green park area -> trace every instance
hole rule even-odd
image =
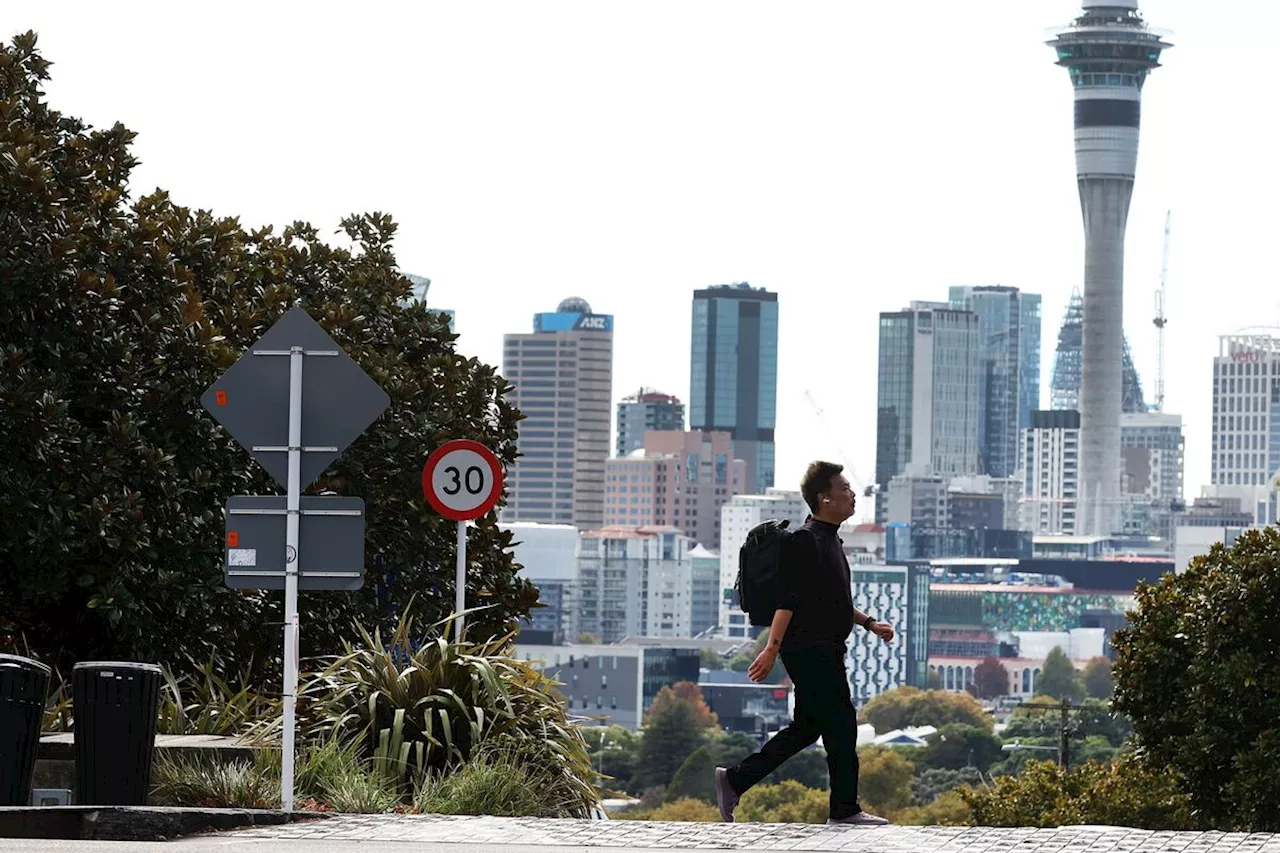
[[[420,478],[425,454],[452,438],[473,439],[513,463],[520,415],[508,402],[509,385],[493,367],[458,353],[446,318],[416,299],[392,252],[396,225],[386,213],[352,214],[332,242],[306,222],[247,230],[234,215],[186,208],[164,191],[133,187],[132,133],[121,125],[98,129],[53,109],[44,92],[52,66],[27,33],[0,48],[0,511],[0,652],[39,659],[56,673],[44,728],[51,733],[75,727],[66,681],[75,662],[114,659],[163,665],[159,733],[227,735],[260,745],[254,761],[159,757],[153,774],[153,803],[274,809],[281,802],[281,595],[224,584],[223,509],[229,495],[274,493],[266,474],[200,406],[200,395],[290,307],[304,307],[388,395],[390,408],[310,489],[364,499],[369,574],[362,590],[303,594],[296,787],[299,807],[313,810],[588,817],[607,799],[632,801],[613,818],[715,820],[713,769],[752,752],[755,740],[723,730],[693,683],[671,684],[655,700],[638,732],[571,717],[552,681],[514,653],[514,636],[539,597],[511,557],[511,539],[489,515],[467,534],[467,641],[451,638],[456,529],[423,503]],[[1280,831],[1280,528],[1248,533],[1137,593],[1127,628],[1114,637],[1115,660],[1079,673],[1060,654],[1045,664],[1035,705],[1070,701],[1066,769],[1056,760],[1063,733],[1057,709],[1018,708],[999,729],[981,702],[1001,680],[997,661],[976,676],[974,695],[902,687],[880,695],[860,711],[876,730],[936,726],[924,747],[866,747],[860,751],[863,805],[900,823],[1018,826],[1109,824],[1158,829]],[[825,822],[826,758],[813,748],[744,797],[739,821]]]

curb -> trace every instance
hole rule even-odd
[[[159,807],[55,806],[51,807],[0,807],[0,838],[121,841],[160,841],[207,832],[219,832],[255,826],[278,826],[299,821],[321,820],[327,817],[325,813],[238,809],[194,809]]]

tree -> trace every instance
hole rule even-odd
[[[726,658],[714,649],[707,647],[703,647],[699,649],[700,661],[700,667],[712,670],[723,670],[727,668],[727,662]]]
[[[671,687],[665,687],[659,693],[647,714],[642,739],[640,756],[634,784],[639,790],[669,786],[680,768],[688,758],[706,742],[708,730],[715,725],[715,716],[707,708],[698,692],[696,701],[680,695]]]
[[[686,798],[674,802],[662,804],[652,810],[630,809],[617,813],[614,817],[624,820],[645,820],[669,822],[717,822],[721,820],[717,805],[691,798]]]
[[[1002,757],[1002,742],[985,728],[958,724],[948,724],[927,738],[928,746],[921,750],[915,762],[920,767],[956,770],[966,767],[974,767],[983,771]]]
[[[1176,777],[1149,769],[1133,755],[1127,755],[1110,767],[1088,762],[1065,772],[1054,762],[1030,761],[1021,775],[998,777],[991,788],[959,789],[960,795],[971,808],[973,825],[999,827],[1055,827],[1080,824],[1122,826],[1153,830],[1186,830],[1194,827],[1189,797],[1180,790]]]
[[[813,746],[801,751],[786,762],[766,778],[766,784],[776,784],[790,780],[798,782],[806,787],[823,790],[829,789],[829,771],[826,752],[821,747]]]
[[[911,783],[914,773],[913,764],[903,755],[901,750],[892,748],[870,747],[859,751],[860,771],[859,794],[864,803],[870,810],[889,811],[909,806],[912,797]]]
[[[593,634],[589,632],[581,632],[577,639],[577,643],[584,645],[595,645],[600,643],[599,639]]]
[[[934,800],[925,804],[909,807],[896,812],[893,817],[894,822],[899,825],[940,826],[969,826],[973,823],[970,809],[961,792],[961,787],[944,792]]]
[[[1113,706],[1132,719],[1140,753],[1153,769],[1172,768],[1198,809],[1197,818],[1208,827],[1266,832],[1280,830],[1280,690],[1276,620],[1280,604],[1280,525],[1242,534],[1230,548],[1219,543],[1180,574],[1165,574],[1158,583],[1140,585],[1127,627],[1114,636],[1116,689]]]
[[[698,728],[717,728],[719,724],[716,714],[710,710],[703,697],[699,686],[696,682],[682,681],[661,689],[651,704],[646,716],[650,718],[661,711],[667,704],[682,702],[686,703],[695,711]]]
[[[937,670],[930,668],[927,675],[926,686],[927,690],[940,690],[944,689],[944,685],[942,677]]]
[[[974,685],[979,699],[994,699],[1007,695],[1009,691],[1009,673],[1002,663],[993,655],[982,660],[974,669]]]
[[[939,728],[950,723],[972,725],[990,730],[995,724],[978,701],[968,694],[933,690],[923,691],[913,687],[903,686],[877,695],[864,706],[860,715],[861,721],[871,724],[879,734],[901,728],[931,725]]]
[[[1040,675],[1036,680],[1037,692],[1058,699],[1066,699],[1079,702],[1084,696],[1084,687],[1080,674],[1060,647],[1055,647],[1046,658]]]
[[[1036,695],[1028,702],[1014,709],[1002,734],[1005,740],[1019,739],[1024,741],[1042,739],[1049,745],[1057,745],[1060,736],[1061,718],[1059,709],[1055,706],[1059,701],[1045,695]],[[1069,714],[1068,722],[1072,738],[1105,737],[1112,747],[1119,748],[1132,733],[1132,724],[1127,718],[1113,712],[1107,702],[1096,699],[1084,699],[1079,708]]]
[[[674,776],[665,793],[666,801],[670,802],[689,797],[715,803],[714,768],[734,766],[757,749],[756,741],[748,735],[738,732],[725,732],[696,750],[686,759]]]
[[[367,504],[366,546],[378,573],[358,592],[301,597],[302,650],[304,655],[336,654],[350,625],[393,620],[406,609],[424,625],[446,617],[453,607],[455,525],[429,511],[420,495],[422,456],[448,439],[464,437],[485,442],[507,465],[515,460],[518,414],[506,399],[510,386],[489,366],[458,354],[445,317],[416,300],[391,251],[396,225],[386,214],[351,216],[341,223],[351,248],[331,248],[308,223],[246,231],[237,220],[179,206],[162,190],[129,203],[133,134],[119,124],[102,131],[50,109],[43,92],[50,63],[39,54],[33,32],[0,46],[0,280],[0,444],[9,449],[0,465],[0,633],[66,672],[77,659],[121,659],[163,662],[180,672],[212,658],[254,664],[258,677],[278,671],[282,595],[230,590],[223,584],[223,507],[228,495],[275,493],[267,475],[197,403],[203,391],[291,306],[305,308],[391,397],[390,408],[311,488],[363,497]],[[468,604],[488,606],[467,620],[474,637],[507,633],[537,600],[537,589],[517,575],[506,534],[490,515],[470,531]]]
[[[912,803],[917,806],[929,805],[945,794],[963,786],[976,787],[982,783],[982,775],[976,767],[963,767],[959,769],[946,769],[930,768],[918,770],[911,783]]]
[[[1087,695],[1093,699],[1107,700],[1111,698],[1114,688],[1111,661],[1105,657],[1095,657],[1089,661],[1084,671],[1084,684]]]
[[[631,793],[639,793],[633,783],[639,761],[641,742],[640,736],[624,727],[615,725],[607,727],[583,727],[582,731],[590,750],[592,766],[606,778],[602,786]]]
[[[756,786],[744,794],[735,814],[738,820],[745,822],[784,823],[825,823],[830,815],[830,796],[828,792],[805,787],[796,781],[791,780],[772,785],[766,784]]]

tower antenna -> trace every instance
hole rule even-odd
[[[1165,222],[1163,256],[1160,285],[1155,295],[1155,315],[1153,322],[1157,330],[1158,342],[1158,358],[1155,401],[1155,411],[1164,412],[1165,392],[1165,329],[1167,322],[1165,307],[1170,250],[1171,226],[1171,211],[1167,211]]]

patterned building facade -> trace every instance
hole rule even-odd
[[[927,680],[929,621],[929,578],[927,568],[878,565],[857,565],[852,567],[851,578],[854,603],[856,608],[892,625],[895,630],[895,639],[888,644],[863,629],[855,628],[848,642],[848,675],[854,704],[860,706],[881,693],[902,685],[925,687]]]

